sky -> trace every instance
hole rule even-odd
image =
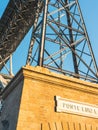
[[[79,0],[79,1],[81,8],[84,19],[86,26],[90,39],[91,43],[94,53],[97,64],[98,66],[98,0]],[[15,65],[15,70],[13,66],[13,72],[14,74],[22,67],[20,66],[24,66],[26,62],[26,55],[28,51],[28,46],[29,46],[31,30],[30,30],[28,34],[26,36],[22,41],[20,46],[17,49],[13,57],[14,57],[13,60],[13,65],[14,67]],[[7,4],[9,0],[0,0],[0,19],[2,15]],[[21,60],[18,59],[23,59]],[[24,51],[23,49],[24,47]],[[4,69],[3,71],[5,71]]]

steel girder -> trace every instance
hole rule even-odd
[[[98,82],[98,71],[96,62],[91,45],[89,38],[84,21],[78,1],[79,0],[43,0],[44,5],[42,6],[44,7],[39,17],[39,8],[38,10],[37,8],[35,21],[32,32],[32,36],[30,45],[27,58],[27,64],[30,65],[36,66],[37,65],[42,66],[59,73],[64,73],[62,74],[73,76],[82,79],[94,82]]]
[[[35,15],[34,15],[36,11],[37,7],[38,0],[10,0],[6,9],[1,19],[0,20],[0,71],[4,65],[9,58],[10,56],[16,49],[25,35],[29,30],[34,23],[35,19]],[[40,9],[43,7],[39,7]]]
[[[10,0],[10,1],[0,21],[0,70],[1,70],[5,63],[6,63],[10,56],[16,49],[25,35],[31,27],[33,24],[32,35],[31,40],[27,56],[27,60],[26,64],[30,65],[37,66],[37,65],[45,67],[53,71],[78,78],[94,82],[98,82],[98,73],[96,61],[93,52],[89,38],[84,21],[78,1],[79,0],[16,0]]]

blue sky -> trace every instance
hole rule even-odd
[[[87,29],[90,39],[92,46],[95,56],[97,63],[98,65],[98,0],[88,0],[82,1],[84,0],[79,0],[82,12],[85,22]]]
[[[85,22],[87,29],[90,39],[94,53],[97,63],[98,65],[98,0],[79,0],[82,12]],[[26,55],[28,50],[28,46],[30,41],[30,31],[23,40],[20,47],[18,47],[17,52],[15,55],[14,53],[13,66],[15,66],[15,68],[14,73],[18,72],[16,71],[19,70],[21,66],[25,65]],[[9,0],[0,0],[0,17],[1,17],[4,10]],[[21,51],[22,49],[24,46],[24,51]],[[23,60],[18,60],[21,59]],[[15,61],[17,62],[14,62]]]

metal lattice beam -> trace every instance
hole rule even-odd
[[[37,21],[36,26],[34,26],[32,33],[32,37],[27,59],[27,64],[32,65],[38,65],[43,66],[57,72],[69,75],[75,76],[75,77],[96,82],[98,81],[98,73],[96,61],[93,52],[89,38],[84,21],[78,1],[79,0],[45,0],[44,3],[44,7],[41,13],[40,12],[40,17],[38,17],[38,12],[36,15]]]
[[[29,30],[34,23],[35,19],[35,15],[34,15],[36,11],[37,7],[37,5],[38,1],[36,0],[20,0],[14,1],[16,0],[10,0],[10,1],[0,21],[0,71],[4,65],[5,62],[6,64],[6,62],[10,57],[10,56],[16,49],[25,35]],[[41,11],[41,7],[39,7],[40,9]]]
[[[10,56],[16,49],[25,35],[31,27],[33,25],[31,41],[29,47],[26,64],[30,65],[37,66],[37,65],[45,67],[53,71],[78,78],[94,82],[98,82],[98,71],[96,62],[91,45],[82,14],[78,0],[20,0],[14,1],[16,0],[10,0],[5,12],[2,17],[0,21],[0,71],[6,62],[10,57]]]

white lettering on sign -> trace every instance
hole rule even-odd
[[[75,114],[86,116],[91,117],[98,118],[98,106],[89,104],[76,101],[70,100],[65,98],[59,97],[61,96],[56,96],[56,112],[63,112]]]

